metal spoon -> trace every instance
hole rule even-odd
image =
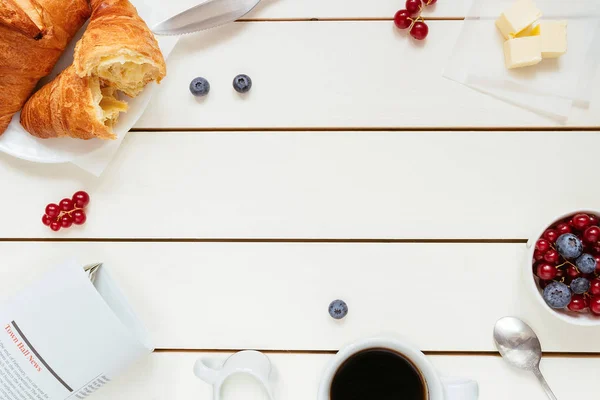
[[[497,321],[494,330],[494,338],[497,349],[505,360],[510,364],[521,369],[533,372],[538,379],[550,400],[557,400],[541,372],[539,368],[542,355],[541,346],[539,339],[531,327],[519,319],[514,317],[505,317]]]

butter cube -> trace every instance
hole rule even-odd
[[[567,21],[543,21],[540,23],[541,33],[541,44],[542,48],[541,50],[543,58],[557,58],[566,53],[567,49]]]
[[[530,36],[528,37],[516,38],[508,40],[504,43],[505,63],[507,68],[511,69],[529,66],[537,64],[542,61],[542,56],[541,52],[542,46],[542,41],[541,36]]]
[[[532,0],[517,0],[511,7],[501,14],[501,15],[496,21],[496,25],[506,40],[507,39],[513,38],[533,24],[543,15]]]
[[[524,30],[515,36],[517,37],[538,36],[542,33],[541,32],[540,24],[535,24],[537,25],[531,25]]]

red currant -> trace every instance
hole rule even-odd
[[[90,202],[90,198],[87,192],[83,191],[79,191],[74,194],[72,199],[75,204],[77,208],[82,208],[86,207],[89,203]]]
[[[50,226],[52,222],[52,219],[45,214],[42,218],[43,225]]]
[[[551,280],[555,278],[557,274],[557,268],[549,264],[543,263],[537,267],[537,275],[540,279],[545,280]]]
[[[548,229],[544,232],[543,237],[543,238],[547,240],[551,243],[555,243],[559,236],[558,232],[556,230],[552,229]]]
[[[545,253],[542,252],[538,250],[535,250],[534,253],[533,258],[533,262],[536,262],[542,260],[544,257]]]
[[[600,220],[597,215],[591,214],[589,215],[590,221],[590,225],[600,225]]]
[[[559,235],[560,235],[573,232],[572,231],[571,226],[567,223],[559,223],[555,228]]]
[[[596,274],[600,275],[600,254],[596,254],[594,257],[596,261],[596,265],[597,265],[595,272]]]
[[[79,225],[80,225],[84,224],[87,218],[85,212],[82,210],[78,210],[80,209],[76,210],[75,210],[72,215],[74,224]]]
[[[568,305],[568,309],[572,311],[581,311],[587,308],[586,301],[586,300],[583,295],[579,294],[574,294],[572,297],[570,304]]]
[[[593,253],[600,254],[600,241],[595,244],[591,245],[590,247]]]
[[[64,214],[60,219],[60,223],[63,228],[67,228],[71,227],[74,221],[74,218],[69,214]]]
[[[415,16],[419,14],[421,10],[422,6],[422,1],[420,0],[406,0],[406,10],[412,15],[410,16]]]
[[[600,239],[600,227],[596,226],[589,226],[584,232],[582,238],[584,242],[589,243],[597,243]]]
[[[548,262],[549,263],[554,265],[558,263],[560,257],[558,252],[556,250],[552,249],[549,249],[544,255],[544,260]]]
[[[596,296],[600,295],[600,279],[598,278],[591,280],[590,284],[589,293],[594,296]]]
[[[397,28],[401,29],[405,29],[409,28],[412,23],[411,14],[406,10],[401,10],[396,13],[394,18],[394,22]]]
[[[55,232],[60,230],[61,228],[61,224],[59,222],[55,221],[53,221],[52,223],[51,221],[50,228]]]
[[[556,278],[561,278],[565,276],[566,274],[565,270],[563,269],[557,268],[557,273]]]
[[[577,214],[571,219],[571,224],[575,229],[579,230],[583,230],[587,228],[591,224],[591,220],[589,216],[586,214]]]
[[[571,265],[571,266],[568,267],[566,271],[566,274],[569,278],[574,279],[580,276],[581,274],[577,269],[577,268]]]
[[[426,23],[422,22],[419,21],[414,24],[410,32],[411,35],[414,39],[419,40],[424,40],[427,36],[428,35],[429,29]]]
[[[57,218],[60,213],[60,208],[57,204],[51,203],[46,206],[45,212],[48,217],[53,218]]]
[[[65,211],[66,212],[70,211],[74,209],[74,203],[72,199],[65,198],[64,200],[63,198],[59,204],[61,211]]]
[[[539,283],[539,285],[541,289],[545,289],[552,281],[540,280]]]
[[[597,315],[600,315],[600,297],[595,296],[591,298],[589,307],[590,307],[591,312]]]
[[[551,247],[550,243],[548,240],[544,239],[539,239],[536,243],[536,244],[535,248],[540,251],[544,253],[550,249]]]

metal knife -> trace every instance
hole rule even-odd
[[[237,20],[252,10],[261,0],[209,0],[201,4],[174,16],[154,26],[151,30],[157,35],[179,35],[191,33],[216,27]]]

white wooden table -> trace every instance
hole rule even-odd
[[[568,210],[599,206],[598,159],[600,120],[600,73],[590,110],[574,112],[568,126],[556,126],[550,121],[442,78],[441,73],[460,30],[468,0],[439,0],[426,44],[418,45],[395,30],[390,17],[403,5],[401,0],[266,0],[242,22],[181,39],[169,60],[169,76],[103,176],[97,179],[68,165],[38,165],[0,156],[2,222],[0,226],[0,291],[8,296],[48,267],[72,255],[86,261],[105,260],[151,332],[158,351],[93,398],[98,399],[210,399],[210,388],[192,376],[191,367],[198,356],[224,358],[230,351],[251,348],[267,351],[278,373],[278,400],[314,400],[323,366],[342,345],[362,337],[387,332],[407,337],[430,355],[442,374],[471,376],[480,382],[482,400],[545,399],[532,376],[509,369],[496,354],[490,334],[495,320],[505,315],[521,316],[537,330],[548,356],[541,366],[559,399],[578,399],[598,392],[593,372],[600,368],[600,329],[574,329],[552,318],[531,301],[520,280],[527,238],[548,218]],[[44,205],[84,188],[92,195],[87,226],[54,234],[39,222]],[[188,93],[189,81],[204,75],[213,86],[209,97],[199,102]],[[255,85],[244,100],[232,91],[231,80],[238,73],[250,74]],[[351,314],[340,323],[327,315],[328,303],[337,297],[347,301]],[[184,9],[198,0],[179,0],[166,6],[166,14]]]

